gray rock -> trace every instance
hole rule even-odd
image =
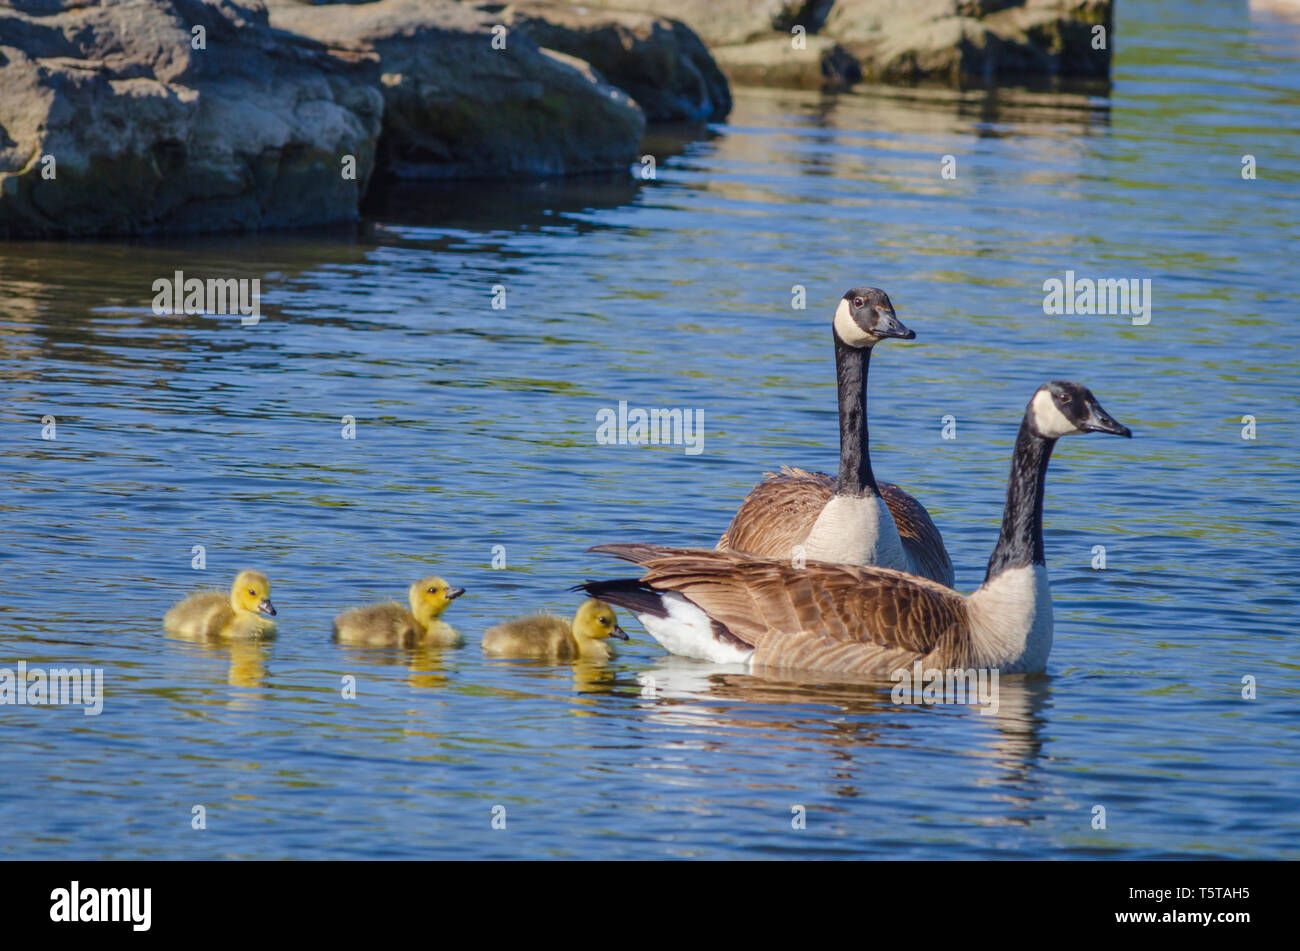
[[[381,89],[385,105],[378,165],[381,173],[398,179],[505,178],[573,174],[627,167],[635,158],[645,124],[643,112],[627,94],[605,83],[586,62],[540,47],[521,30],[507,27],[499,4],[481,10],[446,0],[380,0],[368,3],[313,6],[282,0],[272,0],[270,21],[277,27],[329,44],[374,51],[380,59]],[[504,28],[505,49],[493,48],[493,27]]]
[[[858,61],[862,75],[876,80],[904,82],[925,78],[958,82],[1020,76],[1066,76],[1103,77],[1109,74],[1113,0],[581,0],[589,6],[646,8],[681,20],[708,42],[721,68],[735,82],[810,85],[824,66],[834,82],[845,82],[854,72],[843,65],[848,54]],[[797,24],[805,27],[808,51],[820,55],[816,69],[789,47],[790,29]],[[1106,49],[1092,49],[1093,26],[1106,28]],[[824,37],[829,43],[815,43],[814,36]]]
[[[651,121],[686,121],[723,119],[731,109],[731,98],[727,80],[698,36],[679,21],[647,13],[601,10],[555,2],[528,2],[509,5],[500,15],[511,28],[521,31],[540,46],[573,55],[591,64],[604,78],[633,97]]]
[[[729,46],[716,47],[713,51],[716,60],[726,74],[736,83],[742,85],[774,85],[788,87],[820,88],[830,90],[841,89],[860,81],[862,76],[857,59],[838,43],[825,37],[812,35],[804,38],[804,49],[795,49],[790,37],[782,36]]]
[[[866,77],[887,81],[905,81],[935,77],[956,83],[969,78],[986,80],[1017,76],[1105,76],[1109,74],[1112,7],[1110,0],[837,0],[822,29],[822,34],[838,41],[859,58]],[[1092,49],[1092,27],[1097,24],[1106,28],[1106,49]]]
[[[0,235],[87,235],[229,230],[308,225],[353,217],[372,168],[382,108],[375,57],[337,49],[272,30],[259,0],[149,2],[30,0],[22,10],[0,10]],[[343,156],[355,157],[355,178],[343,177]],[[206,49],[193,49],[194,27],[202,27]]]
[[[351,5],[312,6],[275,0],[270,15],[261,0],[23,0],[22,9],[0,9],[0,235],[91,235],[293,227],[352,219],[375,169],[393,178],[533,177],[627,169],[637,154],[646,121],[638,105],[582,60],[537,45],[522,28],[506,24],[501,5],[478,8],[446,0],[387,0]],[[706,50],[682,25],[635,14],[624,17],[634,46],[625,69],[651,86],[662,81],[656,107],[667,113],[725,109],[730,97]],[[505,31],[505,49],[493,49],[494,28]]]
[[[833,6],[834,0],[788,0],[773,15],[771,21],[772,28],[783,33],[790,33],[795,26],[803,26],[808,34],[815,34],[820,30]]]
[[[756,39],[770,39],[774,29],[785,33],[801,17],[823,18],[831,0],[581,0],[575,5],[610,10],[648,10],[662,17],[670,17],[686,23],[711,49],[717,46],[739,44]],[[816,32],[810,25],[809,32]]]

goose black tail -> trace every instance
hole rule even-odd
[[[613,579],[611,580],[590,580],[574,586],[571,590],[585,592],[591,596],[636,613],[642,613],[663,618],[669,616],[662,602],[662,593],[636,579]]]

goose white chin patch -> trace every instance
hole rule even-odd
[[[841,299],[835,314],[833,326],[835,332],[843,342],[853,347],[862,348],[870,346],[876,342],[876,338],[859,327],[852,317],[848,300]]]
[[[1032,409],[1035,426],[1042,435],[1051,438],[1058,438],[1064,435],[1079,432],[1079,428],[1062,413],[1049,391],[1041,390],[1033,398]]]

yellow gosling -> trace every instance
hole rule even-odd
[[[457,646],[462,642],[461,634],[440,619],[453,600],[465,593],[465,588],[452,587],[440,577],[427,577],[412,584],[408,590],[409,609],[394,601],[350,609],[337,616],[334,622],[334,638],[339,643],[357,646],[384,646],[413,647],[417,645]]]
[[[171,636],[193,640],[267,637],[276,633],[276,624],[268,618],[277,614],[270,600],[270,583],[261,572],[245,570],[237,574],[228,596],[218,591],[201,591],[187,597],[169,610],[164,619],[164,628]]]
[[[485,653],[501,657],[607,660],[614,656],[613,649],[605,642],[611,637],[627,641],[628,637],[618,624],[615,610],[603,601],[589,599],[580,606],[572,621],[546,614],[513,619],[487,629],[483,634],[482,647]]]

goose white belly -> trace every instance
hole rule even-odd
[[[896,525],[885,501],[877,495],[858,497],[835,495],[826,503],[803,544],[807,559],[834,563],[881,567],[914,573],[914,569],[904,550]]]
[[[997,667],[1001,673],[1035,673],[1043,671],[1053,643],[1054,616],[1046,566],[1034,564],[1005,570],[967,597],[967,610],[971,626],[971,637],[979,666]]]
[[[705,612],[683,596],[674,592],[664,592],[660,599],[669,616],[661,617],[648,613],[636,613],[637,618],[648,632],[672,654],[720,663],[748,663],[753,653],[752,649],[739,647],[719,641],[714,634],[711,620]]]

